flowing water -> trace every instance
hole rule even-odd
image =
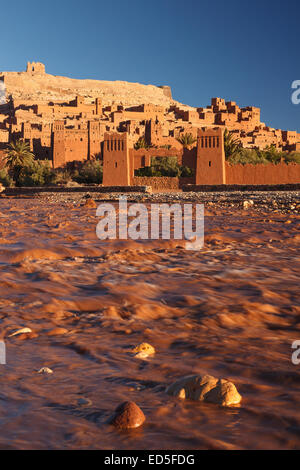
[[[101,242],[95,235],[97,220],[95,211],[71,202],[53,203],[37,199],[0,199],[0,325],[7,352],[7,365],[0,365],[0,449],[195,449],[300,448],[300,366],[291,364],[292,342],[300,339],[299,265],[299,216],[248,211],[237,208],[210,208],[205,217],[205,247],[197,252],[190,252],[172,242]],[[185,374],[208,374],[232,380],[243,397],[241,405],[233,408],[176,399],[165,394],[166,386]],[[133,431],[118,431],[104,423],[118,405],[125,400],[135,401],[146,414],[146,424]],[[132,358],[131,349],[145,340],[156,348],[156,355],[146,360]],[[10,336],[16,329],[30,327],[33,334]],[[36,373],[43,366],[53,369],[51,376]]]

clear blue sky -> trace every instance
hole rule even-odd
[[[109,80],[123,80],[158,85],[171,85],[174,99],[193,106],[207,106],[210,102],[210,98],[216,96],[235,101],[242,106],[253,105],[262,107],[262,120],[274,127],[300,131],[300,106],[291,104],[291,82],[300,78],[299,41],[300,0],[215,0],[211,1],[193,0],[83,0],[54,0],[47,2],[40,0],[15,0],[11,2],[2,2],[0,36],[1,40],[0,71],[24,71],[27,60],[44,62],[48,73],[79,78],[89,78]]]

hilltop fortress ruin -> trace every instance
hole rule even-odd
[[[244,147],[262,149],[272,144],[279,149],[290,151],[300,151],[300,133],[272,128],[261,122],[259,108],[251,106],[241,108],[233,101],[226,102],[221,98],[212,98],[210,106],[194,108],[179,103],[173,100],[169,86],[160,87],[122,82],[110,82],[91,80],[80,80],[54,76],[46,74],[44,64],[37,62],[27,62],[26,72],[8,72],[0,73],[0,81],[4,84],[6,95],[6,102],[0,105],[0,151],[5,149],[9,142],[21,139],[28,142],[37,159],[50,161],[54,168],[62,167],[69,162],[90,160],[96,158],[103,160],[104,178],[103,185],[129,185],[133,182],[135,169],[150,165],[151,156],[176,156],[179,162],[195,170],[195,183],[200,184],[222,184],[243,181],[249,177],[239,175],[233,176],[233,170],[226,169],[223,142],[223,133],[226,128],[238,137]],[[177,139],[189,132],[195,139],[195,146],[185,149]],[[134,150],[134,146],[141,137],[145,139],[149,149]],[[290,169],[285,179],[291,180]]]

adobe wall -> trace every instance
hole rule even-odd
[[[55,121],[53,128],[53,167],[56,168],[64,166],[67,163],[74,161],[82,162],[99,156],[102,152],[102,144],[104,136],[104,127],[97,122],[89,121],[86,129],[67,129],[63,120]]]
[[[178,140],[171,136],[167,137],[163,135],[163,131],[162,124],[155,120],[151,119],[146,121],[145,126],[145,140],[148,145],[159,146],[165,146],[163,147],[169,146],[176,149],[180,150],[182,149],[182,145]]]
[[[197,165],[197,146],[190,148],[183,148],[182,151],[182,158],[178,160],[178,163],[183,166],[186,166],[190,168],[195,170]]]
[[[88,153],[89,159],[93,159],[102,155],[102,144],[104,140],[104,136],[105,132],[104,129],[105,127],[97,122],[89,121],[88,126],[89,131],[88,134]]]
[[[76,161],[83,161],[87,160],[88,156],[89,143],[88,140],[88,134],[87,130],[77,129],[65,129],[64,133],[65,137],[65,163]]]
[[[87,116],[95,116],[102,117],[102,102],[100,98],[96,98],[94,103],[85,103],[81,96],[77,96],[76,98],[68,103],[60,103],[46,104],[42,103],[32,106],[34,111],[37,115],[61,117],[69,117],[82,115]],[[20,104],[24,107],[24,102]],[[29,106],[28,102],[25,106]]]
[[[134,121],[139,122],[146,120],[152,120],[156,121],[157,120],[162,121],[164,117],[165,109],[161,106],[150,104],[144,104],[142,105],[136,106],[125,109],[127,110],[122,109],[112,112],[112,122],[118,125],[122,122],[130,121]]]
[[[5,129],[0,129],[0,143],[3,144],[7,144],[9,141],[9,131]]]
[[[244,165],[240,164],[232,165],[226,162],[226,184],[249,185],[267,185],[290,184],[300,183],[300,164],[288,164],[284,163],[274,164],[259,164],[255,165],[249,164]]]
[[[37,156],[39,160],[52,160],[52,129],[50,125],[33,125],[27,122],[22,124],[21,131],[11,129],[11,134],[12,138],[16,140],[19,138],[23,139],[30,144],[30,150]]]
[[[151,186],[153,190],[160,190],[164,191],[173,190],[179,190],[183,185],[194,184],[194,177],[185,177],[181,178],[175,177],[133,177],[132,180],[132,184],[136,186]]]

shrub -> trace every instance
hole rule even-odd
[[[181,166],[180,169],[181,171],[180,176],[183,177],[190,177],[194,176],[195,172],[194,169],[191,168],[187,166]]]
[[[300,164],[300,153],[294,152],[289,153],[279,150],[273,145],[267,146],[264,150],[241,148],[228,158],[228,162],[232,164],[266,164],[270,163],[277,164],[282,161],[286,163],[296,163]]]
[[[278,151],[274,145],[270,145],[272,146],[268,146],[263,150],[258,150],[257,152],[261,157],[261,158],[266,160],[269,162],[277,164],[278,163],[284,158],[286,154],[282,151]]]
[[[54,183],[55,179],[55,172],[50,167],[48,162],[45,163],[40,161],[34,161],[28,165],[24,166],[21,170],[18,177],[17,186],[39,186],[48,185]]]
[[[300,153],[295,152],[291,152],[291,153],[285,155],[284,159],[286,163],[295,163],[300,164]]]
[[[81,167],[74,171],[72,178],[75,181],[81,184],[101,184],[103,177],[103,167],[100,161],[88,161],[83,163]]]
[[[14,182],[12,178],[10,176],[6,168],[0,170],[0,184],[1,184],[6,187],[8,187],[12,186]]]
[[[66,184],[72,181],[72,178],[76,172],[66,169],[56,169],[55,172],[55,184]]]
[[[158,177],[165,176],[170,176],[174,177],[179,176],[180,168],[177,162],[177,157],[168,157],[164,158],[156,157],[151,157],[151,166],[139,169],[135,171],[136,176]]]
[[[228,162],[232,164],[265,164],[269,163],[269,162],[265,157],[264,155],[258,153],[258,151],[254,149],[241,149],[237,152],[236,152],[228,158]]]

